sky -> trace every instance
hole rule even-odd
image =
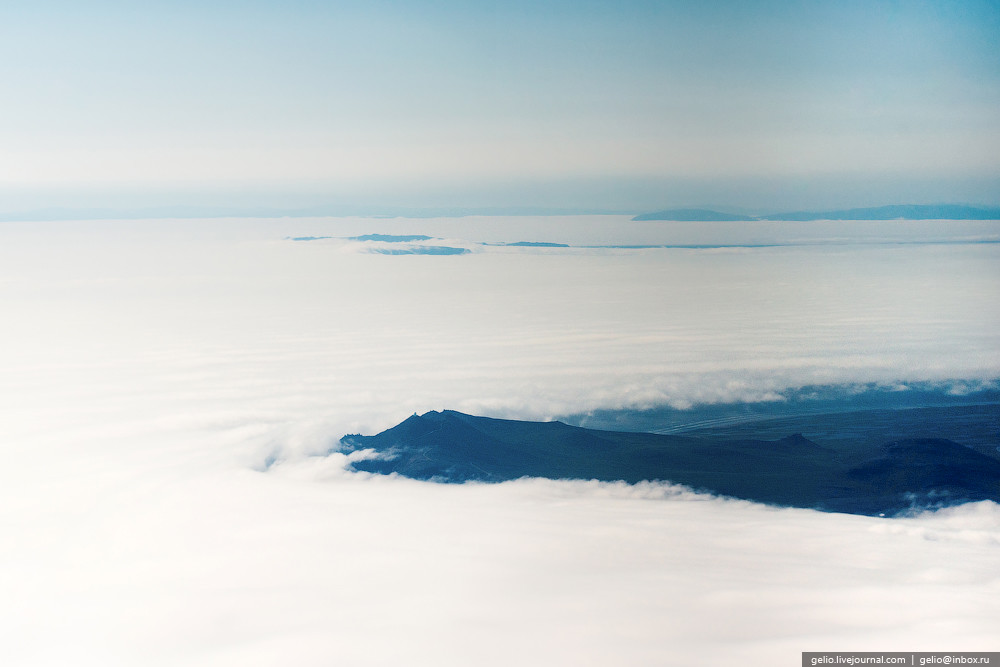
[[[465,665],[608,665],[796,665],[803,650],[994,651],[1000,615],[1000,506],[987,502],[898,520],[777,508],[717,498],[666,485],[525,480],[499,485],[442,485],[348,472],[335,443],[346,433],[374,434],[417,412],[449,408],[486,416],[539,419],[597,408],[775,399],[783,390],[808,384],[936,383],[943,388],[994,387],[1000,374],[1000,230],[996,221],[672,223],[634,221],[618,216],[418,218],[321,218],[3,222],[0,226],[0,368],[0,614],[5,662],[28,667],[69,664],[86,666]],[[366,233],[424,234],[473,252],[451,256],[371,254],[372,245],[344,239]],[[522,240],[572,244],[729,244],[722,248],[551,248],[481,245]],[[306,243],[287,239],[300,236],[334,237]]]
[[[905,203],[1000,203],[1000,9],[994,2],[510,2],[425,2],[6,2],[0,12],[0,190],[6,212],[44,208],[184,205],[298,208],[314,205],[444,207],[522,206],[639,211],[674,206],[707,204],[765,211]]]

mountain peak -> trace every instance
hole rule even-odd
[[[344,436],[343,449],[372,449],[392,456],[351,462],[354,470],[399,474],[417,479],[451,482],[479,481],[496,482],[527,477],[613,481],[667,481],[723,495],[772,504],[866,514],[893,514],[911,509],[915,501],[941,503],[940,497],[956,502],[985,499],[1000,501],[1000,461],[948,440],[932,439],[899,440],[881,446],[868,440],[843,447],[836,438],[817,443],[798,432],[776,439],[729,439],[705,433],[691,436],[593,430],[557,422],[536,422],[487,418],[444,409],[411,416],[398,425],[373,436]]]

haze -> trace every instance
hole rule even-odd
[[[522,206],[634,211],[698,204],[778,210],[911,203],[1000,203],[1000,137],[995,116],[1000,101],[999,14],[996,3],[789,3],[509,2],[169,3],[65,2],[49,0],[0,10],[0,77],[5,82],[0,107],[0,179],[6,212],[61,206],[269,206],[293,210],[315,203],[350,205],[358,212],[384,212],[386,207]]]

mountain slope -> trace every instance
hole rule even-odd
[[[395,473],[416,479],[449,482],[481,481],[498,482],[528,476],[558,479],[592,479],[634,483],[646,480],[670,481],[713,493],[771,504],[864,514],[894,514],[914,507],[990,499],[1000,502],[1000,461],[945,439],[906,439],[882,446],[844,447],[821,445],[797,433],[774,440],[713,438],[595,430],[570,426],[559,422],[530,422],[484,418],[446,410],[413,417],[375,436],[347,435],[340,442],[343,451],[373,450],[378,456],[352,463],[354,470],[385,474]]]

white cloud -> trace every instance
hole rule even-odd
[[[596,407],[764,398],[790,386],[826,382],[978,381],[999,376],[997,245],[768,247],[733,253],[680,250],[600,254],[487,252],[455,257],[392,257],[338,252],[336,244],[289,242],[284,236],[422,233],[445,238],[488,241],[690,238],[698,232],[823,237],[830,226],[805,224],[745,226],[633,226],[621,219],[312,220],[6,224],[0,230],[0,289],[6,317],[0,340],[4,465],[0,472],[0,589],[11,664],[467,664],[471,655],[480,664],[716,664],[739,656],[761,665],[795,660],[802,650],[990,650],[1000,610],[995,564],[1000,546],[1000,510],[989,502],[902,521],[828,515],[709,498],[673,488],[527,480],[501,485],[440,486],[343,472],[344,456],[320,457],[346,432],[374,433],[417,411],[445,407],[511,417],[538,417]],[[966,232],[973,227],[891,223],[878,232],[920,238]]]

